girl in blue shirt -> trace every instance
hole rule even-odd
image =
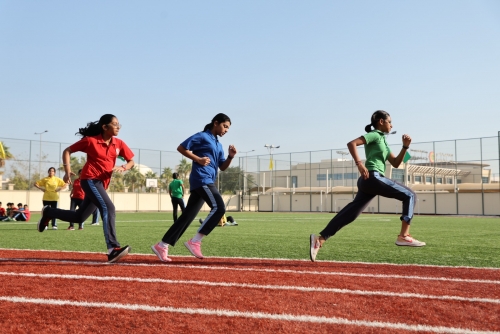
[[[217,137],[225,136],[231,125],[231,120],[227,115],[219,113],[205,126],[204,130],[193,135],[180,144],[177,149],[181,154],[193,161],[190,177],[190,195],[185,209],[183,213],[165,234],[161,241],[151,247],[154,253],[164,262],[172,261],[168,256],[168,245],[174,246],[178,240],[198,214],[204,203],[210,207],[211,211],[198,230],[195,236],[184,244],[189,251],[197,258],[202,259],[201,246],[202,238],[209,234],[217,225],[221,218],[225,213],[225,206],[221,196],[214,185],[218,169],[224,171],[229,167],[237,151],[233,144],[229,146],[227,159],[225,158],[224,151]]]

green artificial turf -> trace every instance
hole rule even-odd
[[[418,248],[394,246],[401,224],[397,215],[363,214],[355,221],[341,230],[324,244],[318,255],[317,260],[326,260],[424,264],[484,267],[500,267],[500,219],[496,217],[417,216],[413,219],[411,232],[414,237],[427,243],[427,246]],[[203,241],[202,252],[208,256],[309,259],[309,234],[320,232],[334,215],[326,213],[259,213],[237,212],[227,214],[233,216],[239,225],[235,226],[218,227]],[[101,225],[95,226],[86,225],[84,230],[67,231],[68,223],[59,221],[59,230],[55,231],[50,229],[40,234],[35,227],[40,215],[34,214],[31,222],[0,222],[0,248],[39,249],[104,252],[106,248]],[[132,253],[141,253],[152,254],[150,246],[159,241],[172,223],[172,213],[117,213],[117,236],[122,245],[132,245]],[[186,231],[175,247],[170,247],[170,255],[189,255],[183,244],[196,233],[199,224],[197,218]],[[199,218],[205,217],[206,213],[200,213]]]

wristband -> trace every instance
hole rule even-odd
[[[235,157],[233,156],[228,156],[227,159],[233,159]]]
[[[405,149],[409,149],[409,146],[403,146],[405,145],[401,146]]]

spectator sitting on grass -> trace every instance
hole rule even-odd
[[[23,206],[22,203],[18,203],[18,208],[14,211],[14,215],[12,219],[15,221],[29,221],[30,219],[30,213],[28,205],[26,203],[23,208]]]

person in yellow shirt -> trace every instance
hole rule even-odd
[[[53,208],[57,208],[57,204],[59,199],[59,191],[66,188],[67,184],[61,179],[55,176],[56,171],[54,167],[50,167],[48,171],[48,175],[49,176],[35,182],[34,186],[44,192],[43,199],[43,206],[48,205]],[[52,219],[52,229],[57,230],[56,218]]]

